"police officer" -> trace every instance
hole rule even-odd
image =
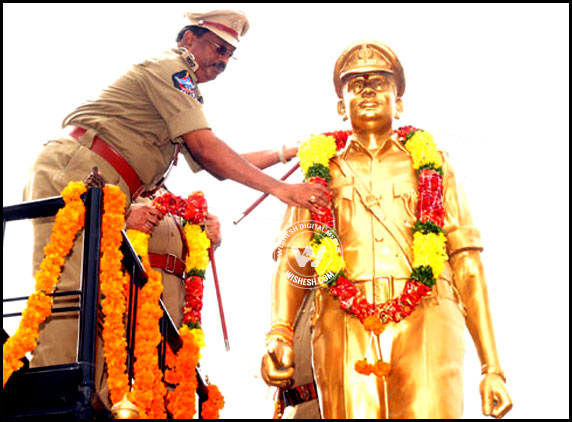
[[[188,250],[179,218],[163,214],[152,206],[152,197],[140,197],[132,204],[126,217],[126,228],[139,230],[150,235],[148,248],[150,265],[161,273],[163,286],[162,300],[175,326],[180,328],[183,318],[183,308],[185,296],[184,282],[185,258]],[[207,236],[215,249],[221,244],[222,239],[220,222],[217,216],[207,212],[204,223]],[[162,188],[156,195],[168,192]]]
[[[321,204],[326,204],[325,189],[319,185],[287,184],[264,174],[260,169],[292,157],[296,151],[265,151],[248,155],[248,162],[212,133],[202,108],[203,99],[198,84],[213,80],[222,72],[249,26],[246,16],[241,12],[222,10],[202,14],[190,13],[186,14],[190,24],[180,32],[179,48],[135,65],[101,93],[98,99],[84,103],[65,118],[63,124],[65,135],[47,143],[34,162],[23,200],[31,200],[59,195],[68,182],[84,180],[94,166],[98,167],[107,183],[118,185],[127,196],[127,207],[139,196],[149,194],[162,183],[181,150],[193,171],[203,168],[220,179],[229,178],[250,187],[274,195],[286,203],[312,209]],[[77,327],[77,314],[67,312],[50,316],[41,330],[39,341],[31,362],[33,367],[66,363],[76,361]],[[78,238],[65,265],[57,290],[78,290],[81,271],[81,242]],[[34,219],[34,270],[38,269],[43,256],[43,248],[48,242],[54,218]],[[59,298],[54,301],[55,307],[77,305],[77,299]]]

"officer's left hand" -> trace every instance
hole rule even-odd
[[[285,145],[283,150],[285,159],[289,162],[292,158],[296,157],[301,142],[298,141],[297,143],[289,145]]]
[[[153,207],[141,204],[132,204],[126,215],[126,225],[127,229],[135,229],[148,234],[152,233],[154,229],[164,217],[161,211],[158,210]]]
[[[482,401],[482,411],[485,416],[492,416],[496,418],[501,418],[512,409],[513,404],[502,378],[497,374],[492,373],[488,374],[485,374],[480,384],[480,390]]]
[[[207,236],[211,241],[214,248],[219,247],[222,241],[221,227],[220,222],[217,216],[207,213],[204,221],[205,225],[205,228]]]

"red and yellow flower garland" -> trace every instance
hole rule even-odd
[[[63,191],[62,195],[65,205],[56,215],[49,244],[44,248],[44,258],[35,277],[36,281],[35,291],[29,298],[17,331],[3,344],[3,387],[5,386],[12,373],[22,367],[25,354],[35,349],[39,335],[39,327],[52,313],[53,298],[47,295],[53,293],[61,272],[61,268],[74,243],[77,233],[84,227],[85,213],[85,207],[80,196],[87,191],[83,182],[70,182]]]
[[[175,419],[193,418],[196,404],[195,395],[197,384],[195,370],[200,359],[200,350],[205,346],[204,335],[201,326],[201,316],[203,293],[203,282],[209,262],[208,252],[210,243],[203,226],[204,219],[207,214],[207,204],[202,192],[195,192],[185,200],[170,193],[165,194],[154,200],[153,205],[164,213],[168,213],[183,218],[183,229],[188,252],[185,258],[185,271],[187,275],[185,282],[185,298],[183,324],[179,331],[184,344],[176,356],[170,356],[168,364],[172,369],[167,374],[168,381],[177,387],[168,393],[168,408]],[[202,418],[218,418],[219,412],[224,406],[224,399],[215,385],[209,385],[208,390],[208,399],[203,405]]]
[[[425,296],[429,295],[433,286],[444,268],[447,258],[445,246],[446,240],[443,228],[445,211],[443,205],[442,160],[430,133],[408,126],[396,130],[395,134],[411,155],[413,167],[417,172],[419,195],[418,218],[413,229],[413,271],[400,296],[380,304],[371,304],[353,283],[345,277],[343,270],[345,265],[341,256],[329,242],[333,237],[323,234],[329,231],[336,232],[334,221],[332,204],[312,215],[314,221],[322,223],[323,229],[315,233],[312,246],[315,251],[323,245],[330,251],[331,256],[321,258],[328,264],[316,267],[316,273],[320,276],[329,273],[336,274],[326,284],[331,295],[339,300],[341,309],[359,318],[366,329],[378,334],[383,330],[383,326],[390,322],[399,322],[411,314]],[[306,181],[326,185],[331,178],[329,170],[329,161],[344,147],[351,131],[340,131],[312,137],[301,145],[298,153]],[[366,360],[356,362],[356,371],[368,375],[373,372],[380,376],[386,375],[389,371],[388,365],[381,362],[371,365]]]

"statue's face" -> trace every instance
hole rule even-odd
[[[363,123],[374,123],[377,121],[391,122],[396,113],[396,89],[390,75],[377,73],[368,73],[351,76],[344,83],[344,100],[346,109],[353,125]]]

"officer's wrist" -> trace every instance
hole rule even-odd
[[[273,323],[270,330],[266,335],[266,345],[270,344],[273,341],[279,341],[287,344],[292,346],[293,342],[294,332],[292,325],[286,321],[279,320],[274,322]]]

